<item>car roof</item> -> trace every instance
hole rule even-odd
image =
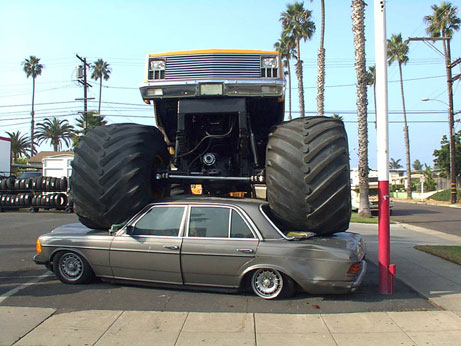
[[[175,196],[166,197],[152,204],[165,203],[175,203],[198,204],[227,204],[239,206],[246,206],[250,205],[259,207],[259,205],[266,204],[268,203],[265,200],[248,198],[230,197],[215,197],[199,195],[179,195]]]

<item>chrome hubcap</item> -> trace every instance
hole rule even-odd
[[[60,262],[60,269],[61,273],[67,280],[72,281],[76,281],[82,276],[83,272],[83,264],[81,259],[77,255],[73,254],[66,254],[61,257]]]
[[[277,271],[271,270],[258,270],[253,277],[253,286],[256,294],[264,298],[272,298],[276,297],[280,293],[282,289],[283,283],[281,275]]]

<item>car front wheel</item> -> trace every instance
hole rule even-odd
[[[270,300],[275,299],[281,297],[288,297],[293,295],[295,291],[295,285],[292,279],[284,275],[278,271],[274,269],[257,269],[253,274],[251,278],[251,287],[255,294],[264,299]]]
[[[76,253],[72,252],[59,252],[55,257],[53,261],[53,271],[59,280],[67,284],[83,284],[89,282],[93,276],[93,272],[90,266],[86,260],[80,255]]]

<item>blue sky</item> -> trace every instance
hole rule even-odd
[[[261,0],[195,0],[148,1],[92,0],[41,1],[1,0],[0,5],[0,44],[2,51],[0,58],[0,136],[5,136],[5,131],[17,131],[29,135],[30,127],[30,109],[32,82],[22,71],[21,62],[32,54],[39,57],[46,68],[37,80],[36,113],[38,120],[54,116],[74,122],[83,107],[82,102],[73,100],[83,97],[83,90],[75,81],[74,67],[79,63],[76,53],[92,62],[102,57],[113,69],[110,80],[104,83],[102,112],[110,123],[135,122],[154,125],[153,109],[142,102],[138,88],[143,79],[145,55],[149,53],[195,49],[219,48],[271,50],[281,33],[279,17],[289,1]],[[433,164],[433,150],[440,147],[441,136],[448,132],[446,82],[443,58],[422,42],[411,42],[409,60],[403,71],[410,133],[411,160],[419,159],[423,163]],[[325,109],[328,114],[337,113],[343,116],[348,132],[352,167],[357,166],[357,134],[353,37],[351,29],[351,1],[326,0],[326,76]],[[387,1],[387,35],[402,33],[403,37],[426,36],[423,17],[431,12],[430,6],[441,2],[430,0]],[[390,139],[389,156],[405,163],[398,66],[388,68]],[[301,46],[301,52],[304,63],[304,81],[307,112],[316,112],[316,62],[319,36],[317,32],[312,39]],[[367,65],[374,65],[373,1],[369,0],[366,11]],[[369,155],[371,168],[376,168],[376,133],[374,125],[369,124]],[[461,32],[457,32],[452,41],[452,60],[461,56]],[[320,27],[320,3],[305,1],[305,7],[312,10],[315,23]],[[454,85],[454,97],[455,111],[461,108],[459,79]],[[96,83],[88,96],[97,98],[89,107],[97,110],[98,87]],[[297,82],[293,79],[293,109],[297,110]],[[374,119],[372,93],[369,89],[369,119]],[[421,102],[424,97],[437,99],[442,102]],[[40,150],[50,150],[50,145],[42,144]],[[461,1],[457,0],[451,3],[461,8]],[[452,73],[461,73],[460,64]],[[459,121],[454,129],[461,130]]]

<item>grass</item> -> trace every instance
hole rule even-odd
[[[447,189],[448,190],[445,190],[438,192],[430,197],[430,199],[438,201],[444,201],[448,202],[450,201],[451,191]],[[461,199],[461,190],[457,190],[458,203]]]
[[[375,224],[378,224],[378,217],[376,216],[372,216],[372,218],[365,218],[359,217],[357,212],[352,212],[351,218],[350,222],[355,223]],[[395,222],[394,221],[390,221],[390,224],[395,224]]]
[[[451,262],[461,265],[461,246],[449,246],[429,245],[418,245],[413,248],[434,255]]]
[[[350,222],[355,223],[362,223],[373,224],[377,224],[378,222],[378,217],[374,216],[371,218],[365,218],[359,217],[357,212],[352,212],[351,218]]]

